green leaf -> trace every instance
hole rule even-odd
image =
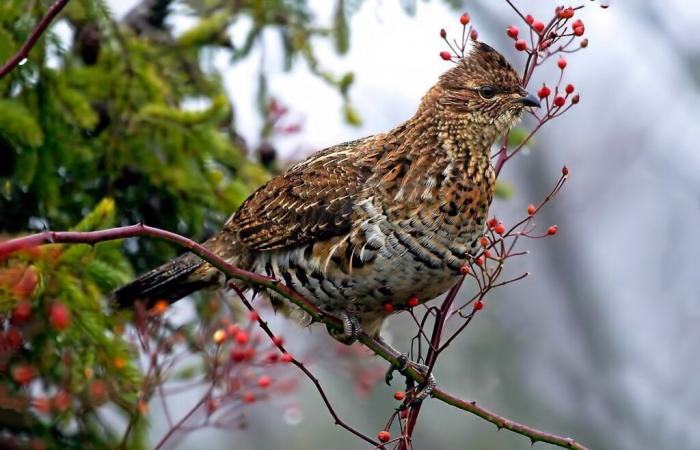
[[[346,54],[349,49],[349,33],[350,33],[347,19],[344,0],[338,0],[336,6],[334,17],[334,23],[333,34],[336,51],[341,55]]]
[[[17,50],[17,46],[14,40],[12,35],[4,28],[0,27],[0,61],[3,63],[9,59]]]
[[[35,174],[38,162],[38,154],[35,148],[27,147],[21,150],[17,156],[13,177],[15,182],[21,187],[26,188],[32,183]]]
[[[115,212],[115,203],[113,199],[109,198],[105,198],[86,216],[72,229],[75,231],[89,231],[108,227],[113,225],[113,223]]]
[[[343,107],[343,112],[345,119],[347,123],[353,126],[362,126],[362,119],[352,105],[345,103]]]
[[[350,88],[354,81],[354,72],[348,72],[338,81],[338,86],[342,95],[345,97],[347,97]]]
[[[14,101],[0,99],[0,134],[9,140],[25,146],[34,147],[40,146],[43,142],[43,133],[34,117],[24,105]]]
[[[209,17],[203,19],[193,27],[186,31],[177,39],[177,43],[181,46],[186,47],[199,47],[203,45],[214,45],[223,43],[225,37],[226,29],[230,22],[232,15],[227,12],[221,12]]]

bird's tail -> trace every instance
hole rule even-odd
[[[131,308],[136,301],[141,301],[149,308],[159,301],[164,300],[172,303],[196,291],[220,285],[222,277],[215,268],[193,254],[187,253],[144,274],[128,284],[116,290],[112,294],[113,300],[119,308]]]

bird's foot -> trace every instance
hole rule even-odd
[[[430,371],[428,366],[411,361],[406,355],[402,354],[398,357],[398,365],[391,365],[385,376],[385,381],[389,386],[393,378],[393,372],[397,371],[405,377],[406,381],[406,392],[414,390],[415,386],[414,380],[408,375],[407,370],[410,365],[425,377],[425,381],[414,394],[410,404],[414,405],[419,404],[432,393],[436,386],[436,380],[434,376]]]
[[[339,316],[343,324],[343,331],[339,332],[328,327],[329,332],[333,338],[346,345],[351,345],[356,342],[359,336],[362,332],[362,329],[358,319],[356,317],[345,312],[341,312]]]

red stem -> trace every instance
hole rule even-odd
[[[16,251],[45,244],[60,243],[79,243],[94,244],[105,241],[141,236],[149,236],[169,241],[188,249],[232,277],[251,282],[279,293],[303,309],[318,321],[340,330],[343,326],[339,319],[320,310],[309,301],[291,289],[271,278],[243,270],[231,265],[194,241],[168,231],[139,224],[118,228],[87,232],[58,232],[48,231],[7,241],[0,242],[0,261]],[[567,448],[586,450],[586,448],[571,439],[540,431],[511,421],[476,405],[476,403],[462,400],[436,387],[432,394],[433,397],[465,411],[475,414],[501,427],[528,437],[533,441],[541,441]],[[391,364],[398,365],[398,357],[382,342],[371,338],[364,333],[359,336],[360,342]],[[424,376],[414,368],[409,366],[406,373],[411,379],[420,382],[425,382]]]
[[[49,8],[34,30],[18,52],[3,65],[0,69],[0,78],[2,78],[20,64],[24,60],[28,57],[30,52],[38,40],[48,27],[53,20],[67,4],[70,0],[56,0]]]

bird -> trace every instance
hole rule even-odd
[[[464,56],[454,59],[455,65],[443,73],[423,97],[413,117],[388,131],[330,147],[312,155],[275,177],[251,194],[204,246],[234,266],[278,279],[328,313],[342,318],[345,330],[334,337],[350,344],[361,330],[376,338],[389,315],[411,308],[409,300],[430,301],[450,289],[460,277],[460,269],[477,250],[479,239],[483,236],[497,178],[490,159],[493,143],[519,121],[525,108],[541,106],[538,98],[524,90],[517,72],[504,56],[485,43],[474,41]],[[112,293],[119,308],[132,307],[137,300],[149,305],[162,300],[173,302],[199,290],[224,287],[226,278],[219,270],[190,252],[154,269]],[[274,305],[295,309],[274,293],[269,293]]]

